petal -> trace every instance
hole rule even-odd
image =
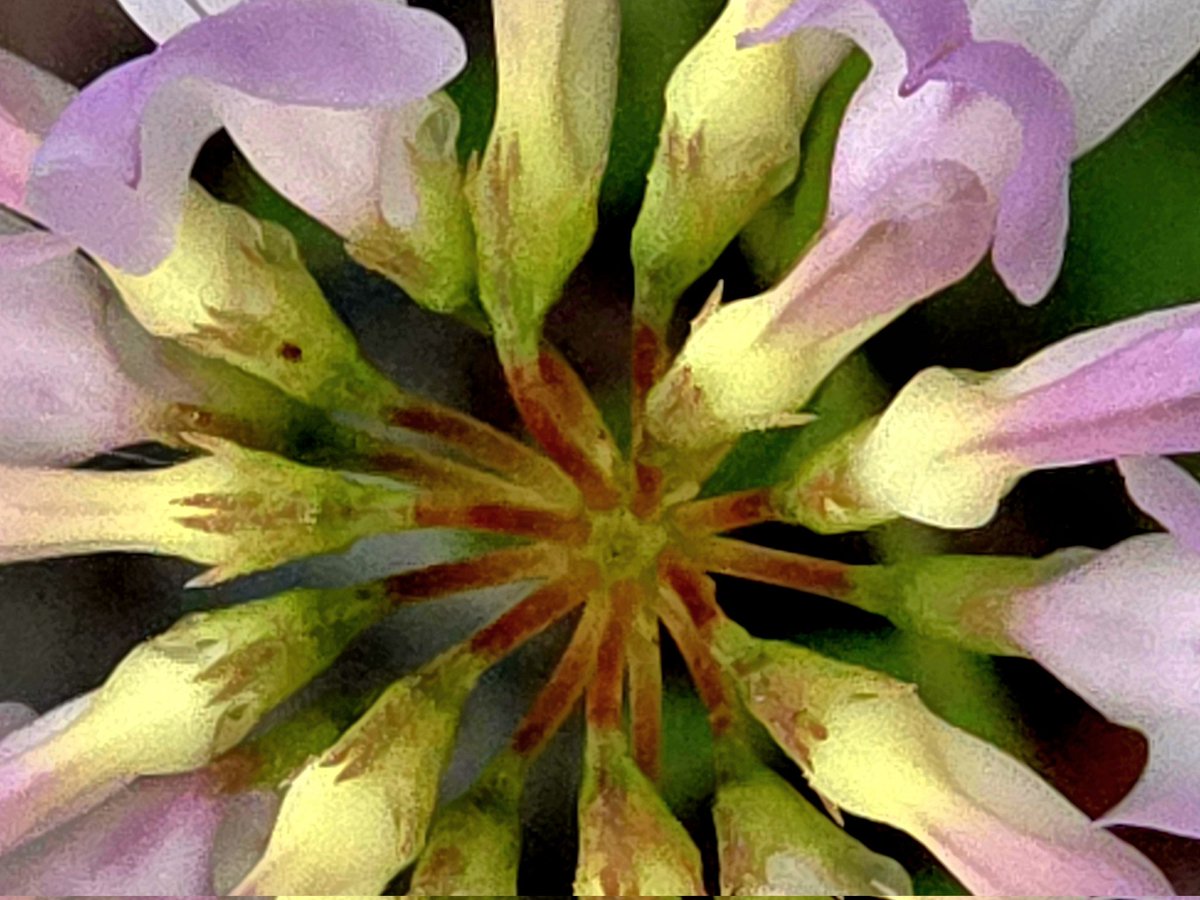
[[[1021,46],[997,42],[979,43],[972,40],[964,4],[955,0],[927,0],[913,5],[885,0],[801,0],[761,32],[748,35],[748,43],[776,38],[800,27],[832,28],[853,37],[871,56],[876,69],[849,112],[839,142],[832,195],[845,201],[845,189],[836,182],[857,169],[860,189],[869,189],[872,171],[920,154],[927,158],[961,158],[963,150],[977,161],[979,174],[1002,198],[994,251],[997,270],[1020,300],[1032,304],[1047,293],[1061,266],[1066,229],[1067,177],[1075,140],[1071,98],[1054,73]],[[1003,105],[1019,123],[1020,157],[1011,160],[1012,125],[1002,119],[981,118],[978,114],[956,122],[962,111],[988,98]],[[960,90],[927,93],[930,81],[952,85]]]
[[[993,256],[997,271],[1014,294],[1023,302],[1035,303],[1047,294],[1061,267],[1066,238],[1069,168],[1075,145],[1074,114],[1071,98],[1053,71],[1018,45],[997,42],[969,43],[926,68],[922,78],[949,83],[1004,101],[1021,125],[1022,147],[1020,159],[1003,186]]]
[[[23,210],[26,184],[42,135],[50,128],[54,120],[69,103],[75,93],[71,87],[15,55],[0,49],[0,204],[18,210]]]
[[[179,33],[154,53],[109,72],[83,92],[55,124],[38,155],[28,189],[28,204],[40,220],[126,271],[148,273],[169,253],[180,218],[191,164],[202,143],[218,129],[230,106],[249,98],[273,103],[345,110],[398,107],[429,94],[452,78],[466,61],[461,38],[446,21],[430,12],[372,0],[328,0],[319,4],[287,0],[249,0],[226,13],[203,20]]]
[[[48,831],[102,802],[122,788],[121,780],[100,774],[96,776],[69,767],[59,768],[45,749],[91,708],[95,693],[73,699],[9,734],[0,743],[0,856],[13,847]]]
[[[118,357],[109,329],[110,319],[119,309],[114,292],[92,265],[74,253],[71,246],[45,232],[0,234],[0,351],[0,462],[15,464],[64,464],[82,461],[103,451],[153,438],[152,415],[159,406],[130,376]],[[0,232],[15,225],[0,218]]]
[[[1130,496],[1141,509],[1156,520],[1192,551],[1200,552],[1200,483],[1184,468],[1166,458],[1149,456],[1119,458],[1118,465]]]
[[[987,389],[1000,405],[1000,424],[994,433],[977,440],[971,449],[1007,452],[1031,468],[1070,465],[1136,455],[1181,453],[1200,448],[1200,372],[1194,364],[1200,349],[1200,303],[1151,313],[1061,341],[1009,372],[999,375]]]
[[[908,700],[863,697],[822,723],[829,731],[829,739],[818,743],[812,757],[812,786],[848,811],[900,827],[922,841],[973,894],[991,896],[1021,896],[1055,894],[1106,895],[1114,893],[1131,896],[1172,894],[1171,887],[1154,866],[1133,848],[1099,828],[1023,764],[989,744],[934,717],[910,694]]]
[[[757,640],[726,621],[717,634],[718,650],[737,677],[740,697],[749,710],[802,769],[818,794],[850,813],[901,828],[926,845],[972,893],[993,896],[1043,896],[1048,894],[1163,895],[1172,890],[1157,868],[1134,849],[1097,826],[1027,766],[988,743],[940,719],[921,703],[914,688],[876,672],[839,662],[788,643]]]
[[[729,438],[748,430],[767,427],[806,404],[829,373],[858,346],[920,300],[968,274],[987,253],[996,208],[974,172],[954,162],[916,162],[870,195],[869,200],[832,224],[782,283],[765,295],[720,306],[699,323],[664,379],[649,393],[648,404],[652,430],[661,439],[677,446]],[[949,232],[956,240],[941,240]]]
[[[1050,672],[1112,721],[1150,732],[1160,721],[1193,719],[1196,715],[1196,694],[1200,681],[1200,559],[1169,535],[1153,534],[1128,539],[1048,584],[1019,595],[1012,605],[1009,628],[1011,636]]]
[[[765,27],[745,34],[739,42],[748,46],[782,39],[800,28],[829,28],[846,32],[871,53],[874,42],[866,28],[878,33],[862,13],[873,12],[904,47],[909,69],[917,73],[940,55],[971,40],[971,24],[965,0],[798,0]]]
[[[1073,337],[1045,349],[1014,369],[989,375],[954,373],[937,367],[920,372],[900,392],[856,451],[853,478],[865,501],[877,508],[945,528],[971,528],[986,524],[1016,480],[1029,471],[1086,464],[1130,456],[1184,453],[1200,448],[1200,372],[1193,363],[1200,350],[1200,303],[1151,313]]]
[[[1078,118],[1078,140],[1076,155],[1081,155],[1106,139],[1200,51],[1200,6],[1191,0],[1057,0],[1053,4],[1038,0],[973,0],[971,13],[977,35],[983,38],[1015,41],[1024,44],[1054,68],[1073,96]]]
[[[969,33],[960,21],[961,3],[925,0],[906,12],[900,4],[850,0],[796,3],[778,21],[786,19],[795,27],[819,27],[835,30],[853,39],[872,59],[872,72],[850,105],[839,132],[830,197],[830,217],[836,220],[871,202],[872,194],[913,164],[938,160],[956,161],[975,171],[990,191],[996,194],[1019,158],[1020,133],[1010,111],[1001,103],[935,82],[913,93],[908,81],[923,72],[934,57],[929,48],[940,47],[943,52],[968,40]],[[751,33],[746,40],[758,43],[760,33]]]
[[[9,892],[47,896],[109,895],[116,896],[212,895],[212,845],[229,799],[216,794],[202,774],[138,780],[102,805],[66,825],[4,857],[0,864],[0,882]]]
[[[237,144],[267,181],[288,199],[342,236],[349,237],[381,219],[396,227],[411,225],[415,212],[403,189],[410,183],[408,145],[423,120],[424,103],[412,102],[399,111],[324,109],[247,99],[228,104],[225,124]]]
[[[1200,769],[1200,717],[1192,716],[1163,722],[1146,729],[1150,746],[1148,762],[1140,778],[1125,798],[1098,821],[1105,826],[1124,825],[1148,828],[1194,838],[1200,838],[1200,782],[1195,775]]]
[[[7,735],[33,722],[37,717],[37,712],[22,704],[11,702],[0,703],[0,742],[4,739]]]
[[[1058,579],[1015,597],[1009,617],[1009,634],[1047,670],[1112,721],[1143,731],[1149,740],[1149,759],[1144,774],[1127,797],[1104,817],[1104,824],[1137,825],[1200,838],[1200,784],[1195,777],[1200,768],[1200,719],[1195,700],[1200,681],[1200,557],[1168,535],[1153,534],[1127,540]]]
[[[215,15],[244,1],[242,0],[117,0],[127,15],[148,35],[158,43],[162,43],[187,27],[199,21],[207,15]]]

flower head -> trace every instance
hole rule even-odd
[[[450,83],[465,65],[464,38],[439,14],[388,0],[121,0],[158,49],[116,67],[77,93],[12,55],[0,58],[0,241],[0,322],[7,324],[0,406],[0,560],[17,561],[115,551],[177,557],[205,568],[190,587],[240,582],[127,654],[103,683],[43,717],[0,703],[0,887],[30,893],[499,896],[525,887],[525,788],[535,762],[582,704],[582,773],[578,793],[574,889],[581,895],[696,895],[712,881],[731,894],[911,894],[932,860],[888,830],[905,832],[969,890],[992,895],[1167,895],[1172,887],[1151,860],[1104,827],[1121,822],[1197,836],[1194,615],[1196,482],[1166,456],[1197,451],[1193,306],[1149,313],[1053,344],[1011,370],[982,374],[926,367],[874,417],[850,379],[825,377],[908,308],[964,277],[987,256],[1018,300],[1033,304],[1048,293],[1062,261],[1071,160],[1132,112],[1132,86],[1100,105],[1087,79],[1112,20],[1141,40],[1151,16],[1107,7],[1073,38],[1021,32],[1035,17],[987,0],[732,0],[662,86],[666,108],[632,240],[629,397],[554,344],[583,305],[572,287],[605,281],[585,259],[599,229],[619,228],[599,202],[609,157],[641,88],[620,45],[638,32],[616,0],[494,0],[495,108],[472,82]],[[898,630],[988,655],[1031,657],[1111,721],[1146,733],[1151,759],[1136,788],[1099,823],[973,719],[922,685],[799,644],[753,637],[734,622],[741,599],[713,576],[776,585],[887,616]],[[194,162],[202,144],[222,127],[266,184],[338,235],[352,260],[385,275],[427,310],[449,314],[490,336],[521,436],[393,384],[347,323],[325,298],[342,279],[310,270],[290,229],[244,210]],[[1133,498],[1174,534],[1136,537],[1101,552],[1069,547],[1038,558],[945,554],[890,560],[903,542],[809,545],[863,556],[853,565],[758,542],[797,531],[725,534],[763,522],[843,532],[907,517],[947,529],[984,525],[1025,472],[1118,459]],[[682,344],[672,331],[676,302],[769,202],[786,205],[793,190],[821,193],[824,222],[789,273],[759,296],[726,303],[720,284]],[[839,125],[828,191],[799,160],[814,147],[804,124],[855,43],[873,65]],[[811,423],[803,408],[815,395],[829,416],[805,434],[798,466],[728,487],[729,445],[750,431]],[[407,636],[433,656],[392,669],[387,619],[425,605],[454,640]],[[1143,53],[1129,83],[1142,95],[1194,49],[1196,17],[1185,9],[1178,33]],[[484,699],[514,671],[547,675],[525,708]],[[360,565],[365,544],[413,531],[419,558]],[[683,751],[677,742],[684,668],[698,700]],[[437,601],[490,590],[483,620]],[[680,760],[713,777],[690,777],[681,802]],[[559,648],[553,665],[536,665],[537,648]],[[331,570],[320,558],[354,553]]]

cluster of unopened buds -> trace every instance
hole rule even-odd
[[[430,558],[376,582],[296,589],[191,615],[132,650],[99,688],[39,717],[14,703],[0,710],[0,887],[10,894],[235,895],[516,895],[526,773],[580,704],[585,727],[574,888],[578,895],[912,895],[910,873],[848,832],[847,818],[884,824],[914,837],[973,894],[1167,896],[1174,889],[1153,862],[1109,829],[1122,824],[1200,838],[1200,485],[1169,456],[1200,451],[1200,304],[1160,310],[1066,338],[1004,372],[920,371],[879,413],[850,414],[779,483],[721,494],[710,478],[743,435],[803,427],[841,402],[830,386],[854,351],[911,307],[965,277],[986,258],[1020,303],[1042,300],[1062,266],[1071,160],[1108,137],[1200,49],[1200,5],[1193,0],[733,0],[670,76],[658,147],[631,242],[634,282],[628,403],[604,412],[542,327],[594,237],[617,99],[619,0],[492,0],[498,95],[484,152],[459,159],[459,109],[443,90],[467,64],[464,40],[441,16],[392,0],[121,0],[159,49],[115,68],[79,92],[10,53],[0,60],[0,324],[0,559],[14,561],[118,551],[178,556],[206,567],[191,584],[207,587],[391,533],[429,531]],[[713,575],[831,598],[978,654],[1032,658],[1107,718],[1148,738],[1148,763],[1129,795],[1094,821],[1018,758],[932,713],[911,684],[789,642],[754,637],[724,612]],[[398,387],[368,362],[304,265],[290,232],[215,198],[189,177],[201,145],[223,127],[263,180],[342,239],[351,258],[396,283],[414,302],[490,334],[525,433],[518,437]],[[771,521],[822,534],[862,531],[902,518],[947,530],[982,527],[1027,472],[1116,460],[1131,497],[1164,527],[1101,551],[1071,547],[1043,557],[940,555],[856,565],[763,546],[727,533]],[[765,294],[730,300],[719,286],[680,342],[678,301],[773,198],[802,178],[800,136],[818,94],[840,80],[846,99],[819,227]],[[503,584],[525,589],[496,620],[389,687],[292,700],[360,635],[403,607]],[[438,796],[466,700],[488,670],[558,622],[571,636],[511,738],[458,797]],[[709,718],[714,774],[715,851],[704,854],[661,797],[664,650],[660,637],[678,649]],[[147,441],[178,449],[173,465],[116,470],[77,464]],[[467,533],[471,552],[438,555],[438,535]]]

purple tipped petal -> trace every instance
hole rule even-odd
[[[1129,539],[1052,582],[1017,596],[1010,618],[1010,635],[1049,671],[1112,721],[1144,731],[1151,744],[1146,772],[1129,796],[1105,818],[1106,824],[1134,824],[1200,837],[1200,782],[1196,778],[1200,740],[1200,711],[1196,703],[1200,666],[1200,557],[1168,535],[1156,534]]]
[[[1118,466],[1124,478],[1127,490],[1136,504],[1191,550],[1200,553],[1200,484],[1192,474],[1177,464],[1165,458],[1153,456],[1119,458]]]
[[[0,742],[0,856],[17,846],[47,832],[102,802],[122,788],[119,780],[90,771],[88,767],[56,762],[47,751],[56,737],[87,712],[92,702],[92,695],[83,695],[64,704],[5,736]]]
[[[1200,303],[1145,315],[1060,342],[999,377],[990,386],[1002,405],[998,427],[967,448],[1008,452],[1030,468],[1072,465],[1130,456],[1184,453],[1200,448],[1200,370],[1194,362],[1200,357]]]
[[[43,142],[29,183],[27,203],[40,220],[123,269],[142,274],[156,267],[172,246],[192,162],[202,143],[219,128],[230,106],[250,100],[336,110],[395,108],[438,89],[457,73],[466,61],[462,39],[445,20],[430,12],[375,0],[325,0],[321,4],[293,0],[249,0],[228,12],[201,21],[179,33],[152,54],[111,71],[91,85],[67,109]]]
[[[72,246],[45,232],[1,233],[13,223],[0,222],[0,369],[0,463],[46,465],[76,463],[104,451],[153,437],[149,421],[157,405],[126,373],[108,333],[109,317],[117,301],[111,289],[92,265],[72,251]]]
[[[42,136],[51,126],[54,120],[71,101],[74,89],[13,54],[0,49],[0,205],[23,211],[26,183]]]
[[[997,270],[1018,299],[1026,303],[1038,302],[1049,291],[1061,267],[1067,227],[1068,180],[1071,160],[1075,146],[1074,113],[1070,96],[1053,71],[1020,46],[997,42],[966,44],[945,58],[932,64],[923,74],[923,78],[957,85],[1003,101],[1021,124],[1023,146],[1018,164],[1003,186],[993,254]]]
[[[847,33],[856,38],[862,37],[866,18],[873,15],[880,18],[904,49],[910,71],[917,72],[952,49],[970,40],[970,18],[965,0],[798,0],[763,28],[748,32],[739,37],[739,45],[749,46],[781,40],[800,28],[826,28]],[[872,50],[865,43],[863,49]]]
[[[213,774],[203,771],[187,775],[140,779],[101,806],[36,841],[26,845],[0,861],[0,883],[10,892],[47,896],[107,895],[114,896],[201,896],[214,894],[214,856],[220,833],[234,819],[267,806],[254,796],[220,794]]]
[[[1200,716],[1194,716],[1160,723],[1146,730],[1150,748],[1149,758],[1139,780],[1124,798],[1097,822],[1103,826],[1123,825],[1147,828],[1193,838],[1200,838],[1200,781],[1195,777],[1200,768]]]
[[[970,169],[949,161],[916,162],[869,196],[869,200],[824,233],[785,283],[789,302],[773,324],[771,337],[790,333],[814,342],[852,333],[881,317],[890,320],[918,301],[969,273],[985,255],[996,215],[985,188]],[[948,233],[956,235],[952,242],[938,239]]]

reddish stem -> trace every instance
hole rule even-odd
[[[631,719],[631,735],[634,759],[650,780],[657,781],[661,773],[662,733],[662,675],[658,618],[646,605],[643,597],[635,625],[627,646],[627,657]]]
[[[551,511],[499,503],[456,503],[443,496],[424,496],[417,501],[414,511],[414,524],[423,527],[451,527],[505,534],[579,545],[587,541],[590,534],[590,525],[582,518]]]
[[[516,439],[464,413],[428,401],[412,399],[405,404],[384,410],[384,418],[392,425],[434,437],[461,451],[469,458],[523,485],[543,493],[552,492],[565,498],[574,492],[571,485],[550,461]]]
[[[630,624],[638,594],[636,582],[622,580],[612,585],[609,590],[608,616],[598,652],[595,676],[587,692],[587,717],[590,724],[605,730],[619,729],[622,723],[623,691],[626,647]]]
[[[526,597],[492,623],[476,633],[467,645],[470,652],[490,663],[497,662],[521,644],[543,631],[583,602],[598,583],[598,573],[580,568],[570,576],[543,586]]]
[[[754,489],[686,503],[676,509],[672,515],[676,527],[688,535],[706,535],[728,531],[776,519],[770,489]]]
[[[668,351],[662,332],[635,316],[633,335],[632,370],[632,410],[634,471],[635,475],[634,494],[631,507],[635,514],[643,519],[649,519],[656,515],[661,507],[663,493],[664,475],[659,467],[647,461],[648,439],[645,428],[645,413],[648,394],[667,367]]]
[[[536,755],[550,738],[560,729],[593,677],[605,624],[605,610],[601,603],[588,603],[568,646],[560,658],[553,672],[514,734],[512,744],[514,751],[528,758]]]
[[[513,397],[530,432],[564,473],[575,483],[591,508],[605,510],[615,508],[622,500],[615,476],[619,455],[608,431],[586,388],[568,364],[550,348],[543,348],[535,359],[505,358],[504,367]]]
[[[717,601],[715,584],[697,565],[676,551],[668,550],[659,559],[659,580],[682,605],[689,621],[693,622],[702,635],[707,636],[714,627],[726,618]]]
[[[467,560],[430,566],[390,577],[385,583],[388,596],[397,604],[443,597],[470,590],[505,584],[521,580],[539,578],[554,578],[562,575],[566,566],[566,555],[560,547],[540,544],[500,550]]]
[[[708,571],[788,588],[833,599],[844,600],[850,597],[854,589],[853,574],[856,567],[846,564],[767,548],[727,538],[709,538],[692,546],[688,551],[699,566]]]
[[[728,730],[734,722],[735,712],[733,697],[705,635],[713,618],[697,620],[697,608],[674,590],[668,590],[660,596],[659,610],[663,621],[685,660],[698,694],[708,710],[712,729],[717,736]],[[709,581],[702,573],[692,572],[693,579],[698,583]]]

